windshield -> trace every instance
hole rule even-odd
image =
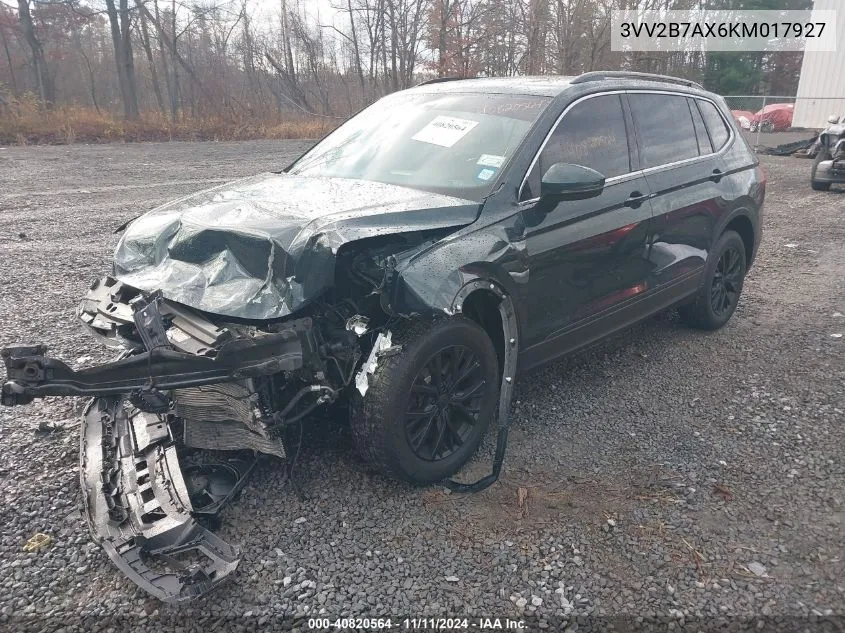
[[[296,162],[289,170],[290,174],[336,177],[374,181],[430,191],[471,200],[480,200],[491,192],[499,171],[503,168],[550,99],[544,97],[521,95],[482,94],[438,94],[396,93],[380,100],[345,123]]]

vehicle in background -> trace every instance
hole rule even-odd
[[[832,184],[845,184],[845,115],[841,116],[832,115],[828,120],[829,126],[820,133],[816,144],[814,148],[816,152],[811,174],[811,188],[818,191],[828,191]]]
[[[792,125],[794,110],[794,104],[788,103],[777,103],[767,105],[752,116],[750,123],[750,130],[756,132],[758,129],[763,132],[772,132],[788,130]]]
[[[751,121],[753,120],[755,115],[752,112],[743,110],[731,110],[731,114],[733,118],[741,128],[746,130],[750,129],[751,125]]]

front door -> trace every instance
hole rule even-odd
[[[523,333],[529,365],[562,352],[564,332],[643,293],[651,266],[646,256],[652,211],[648,183],[638,170],[629,141],[632,136],[631,122],[619,93],[585,97],[570,108],[558,122],[529,173],[521,195],[529,273],[524,298],[527,320]],[[560,162],[578,164],[595,169],[606,176],[606,185],[602,194],[591,199],[553,203],[538,198],[541,176],[554,164]]]

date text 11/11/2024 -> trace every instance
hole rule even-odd
[[[502,630],[523,631],[525,627],[525,621],[516,619],[492,617],[468,618],[324,618],[308,618],[308,630],[358,629],[369,630],[384,630],[397,629],[417,631],[435,630]]]

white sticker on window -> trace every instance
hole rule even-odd
[[[503,165],[506,157],[504,156],[496,155],[482,154],[478,160],[477,165],[499,168]]]
[[[446,116],[437,116],[427,125],[411,138],[414,140],[446,147],[451,147],[476,126],[479,122]]]

